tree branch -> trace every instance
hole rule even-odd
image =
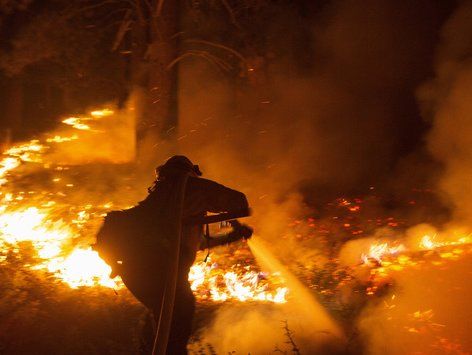
[[[230,17],[231,21],[235,27],[237,27],[238,29],[242,29],[237,21],[233,11],[231,7],[227,1],[228,0],[221,0],[221,1],[223,5],[227,11]]]
[[[184,41],[190,43],[204,44],[217,48],[219,48],[227,51],[231,53],[240,59],[247,68],[247,62],[243,55],[231,48],[221,44],[209,41],[196,39],[189,39]]]
[[[172,67],[185,58],[188,57],[192,56],[201,57],[205,59],[209,62],[216,66],[219,70],[223,70],[227,71],[231,68],[228,63],[227,63],[221,59],[216,57],[205,51],[190,50],[185,53],[181,55],[176,58],[170,63],[167,65],[166,70],[170,70]]]
[[[164,5],[164,0],[158,0],[157,6],[156,9],[156,16],[159,17],[160,17],[162,13],[163,3]]]
[[[293,353],[297,355],[301,355],[300,351],[293,338],[293,334],[289,328],[288,326],[288,322],[289,321],[285,320],[282,322],[284,325],[283,329],[285,330],[285,334],[288,340],[286,343],[291,345]]]

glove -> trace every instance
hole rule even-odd
[[[248,240],[246,239],[252,238],[251,237],[253,233],[253,229],[245,224],[241,224],[238,220],[232,220],[228,222],[231,226],[233,228],[233,232],[231,232],[231,234],[235,233],[238,237],[238,239],[243,239]]]

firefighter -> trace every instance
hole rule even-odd
[[[158,331],[153,353],[160,353],[155,349],[164,343],[165,353],[174,355],[187,354],[187,343],[191,334],[193,316],[195,309],[195,299],[188,281],[188,273],[195,260],[197,251],[202,249],[249,238],[252,234],[252,229],[236,221],[230,221],[234,230],[225,236],[205,241],[203,224],[187,224],[186,221],[197,221],[205,216],[207,212],[225,212],[234,213],[249,210],[247,200],[244,194],[207,179],[201,178],[200,168],[184,156],[173,156],[156,169],[156,179],[145,200],[139,203],[138,207],[146,216],[154,215],[156,220],[161,219],[167,221],[164,225],[165,234],[172,238],[162,243],[162,226],[151,242],[146,243],[146,250],[141,250],[139,259],[120,271],[123,280],[130,291],[146,306],[152,311]],[[166,247],[168,251],[157,259],[158,251]],[[174,268],[169,266],[178,259]]]

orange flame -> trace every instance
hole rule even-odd
[[[279,287],[273,292],[267,291],[267,284],[262,283],[258,272],[248,270],[240,275],[234,271],[226,271],[220,269],[209,261],[207,263],[201,262],[195,263],[192,267],[189,274],[189,280],[191,284],[191,289],[197,292],[201,290],[209,290],[211,300],[216,301],[224,301],[232,299],[243,301],[254,300],[278,303],[285,303],[288,290],[286,287]]]
[[[49,149],[48,143],[58,144],[74,140],[79,140],[82,133],[76,132],[72,134],[64,130],[62,135],[56,135],[46,138],[44,142],[35,140],[9,148],[3,153],[5,157],[0,162],[0,184],[6,189],[0,192],[1,201],[0,208],[0,264],[6,260],[4,256],[8,251],[19,252],[25,242],[34,248],[38,262],[29,266],[33,269],[46,270],[73,288],[85,286],[100,286],[114,288],[124,287],[120,278],[110,279],[111,268],[86,244],[77,245],[81,229],[89,223],[91,213],[99,217],[113,206],[112,201],[96,207],[86,203],[72,215],[63,213],[64,203],[58,203],[49,197],[29,200],[27,193],[6,190],[9,179],[20,174],[17,168],[24,164],[33,163],[43,163],[43,153]],[[234,269],[224,270],[198,263],[192,267],[189,276],[193,290],[199,295],[203,287],[210,295],[209,300],[222,301],[233,299],[242,301],[256,300],[280,303],[286,302],[287,289],[281,286],[273,292],[269,292],[269,283],[259,276],[257,272],[249,270],[238,272]],[[112,110],[106,108],[90,112],[90,116],[70,117],[63,120],[64,124],[81,131],[93,130],[89,123],[115,114]],[[53,168],[59,172],[72,168],[57,166],[49,162],[41,167],[45,169]],[[54,176],[51,180],[58,186],[64,180],[60,177]],[[68,188],[74,188],[74,184],[68,181],[63,185]],[[60,192],[58,196],[66,196]]]

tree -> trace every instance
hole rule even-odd
[[[122,95],[124,89],[123,60],[118,54],[111,51],[109,43],[114,34],[114,29],[109,27],[96,30],[95,17],[83,12],[78,12],[74,4],[60,0],[32,1],[27,12],[13,11],[5,12],[2,30],[3,47],[0,59],[0,68],[7,79],[7,85],[4,89],[6,96],[16,95],[7,101],[7,111],[11,113],[9,122],[20,122],[23,115],[27,121],[23,125],[19,124],[23,133],[30,127],[33,131],[47,128],[54,123],[54,116],[83,109],[91,104],[107,101]],[[35,120],[31,121],[30,116],[34,116]],[[8,106],[15,106],[14,110]]]

